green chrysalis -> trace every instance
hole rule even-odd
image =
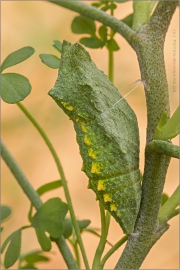
[[[89,178],[89,188],[93,190],[96,194],[97,198],[111,214],[121,226],[124,232],[128,234],[133,232],[139,208],[141,195],[141,189],[139,167],[139,140],[138,127],[136,117],[132,109],[124,99],[117,103],[118,100],[122,98],[118,91],[103,72],[99,70],[91,59],[89,53],[78,43],[72,44],[68,41],[64,41],[62,47],[62,55],[58,77],[54,87],[49,93],[50,95],[70,118],[73,122],[76,133],[81,155],[83,160],[83,170]]]

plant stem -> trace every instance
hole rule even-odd
[[[158,153],[163,154],[167,156],[173,157],[179,159],[180,157],[180,147],[172,144],[169,142],[161,140],[152,140],[147,146],[147,151],[153,151]]]
[[[131,39],[132,37],[135,33],[131,28],[121,21],[112,16],[97,8],[86,4],[75,0],[73,1],[59,1],[47,0],[47,1],[66,8],[70,10],[74,11],[86,17],[100,22],[104,25],[108,26],[116,32],[120,33],[127,41],[130,45],[131,43]]]
[[[133,14],[133,27],[131,28],[137,32],[144,24],[148,23],[150,16],[150,2],[146,1],[133,1],[133,9],[134,13]]]
[[[34,189],[29,181],[26,177],[22,170],[8,150],[2,140],[1,141],[1,155],[3,159],[14,176],[24,192],[29,199],[33,204],[37,211],[37,209],[39,209],[42,204],[42,202],[38,194]]]
[[[175,215],[173,215],[171,214],[179,204],[180,194],[180,186],[178,186],[172,195],[164,204],[160,209],[159,214],[159,220],[160,224],[166,223],[169,219],[169,214],[171,218]]]
[[[63,236],[61,236],[57,241],[56,239],[56,243],[68,267],[68,269],[79,269],[79,268],[76,262],[73,257],[71,252]]]
[[[77,238],[82,254],[82,255],[86,269],[90,269],[89,268],[88,262],[84,247],[81,237],[80,232],[75,215],[71,199],[68,188],[66,179],[58,156],[51,142],[43,130],[39,125],[37,122],[27,110],[21,103],[17,103],[17,104],[31,122],[34,125],[41,135],[49,149],[54,159],[58,169],[61,179],[64,190],[65,195],[67,202],[71,218],[74,228]]]
[[[107,235],[108,233],[106,226],[106,219],[104,207],[101,203],[99,203],[101,218],[101,234],[99,244],[96,250],[96,251],[93,262],[92,269],[101,269],[100,264],[101,257],[105,247]]]
[[[108,50],[108,57],[109,61],[108,66],[108,75],[109,79],[113,84],[114,78],[114,52],[110,50]],[[110,30],[110,36],[112,39],[114,32],[111,28]],[[113,9],[110,9],[110,15],[113,16],[114,14],[114,13]]]
[[[142,79],[146,84],[145,89],[147,105],[148,115],[147,140],[147,144],[153,139],[155,129],[164,111],[167,111],[169,116],[169,108],[168,87],[167,83],[164,59],[163,47],[166,33],[172,17],[178,3],[177,1],[159,1],[159,2],[148,24],[143,26],[140,32],[135,36],[132,42],[132,45],[138,56]],[[127,244],[119,261],[116,266],[116,269],[139,269],[143,261],[151,248],[155,243],[168,228],[166,225],[163,229],[159,231],[158,224],[158,216],[165,179],[170,159],[167,156],[155,153],[148,152],[146,148],[145,159],[145,165],[142,189],[142,196],[140,209],[135,228],[135,235],[131,235],[128,240]]]
[[[127,241],[128,237],[127,235],[125,236],[121,239],[114,245],[113,246],[106,254],[101,261],[100,264],[101,269],[103,269],[104,265],[110,256],[122,245]]]
[[[30,201],[37,211],[41,206],[43,204],[40,197],[24,174],[20,167],[10,153],[4,144],[2,140],[1,141],[1,155],[3,159],[14,176]],[[79,269],[65,241],[63,241],[62,236],[61,236],[58,241],[58,248],[62,251],[62,255],[70,270],[71,269]]]
[[[113,51],[108,50],[108,57],[109,61],[108,66],[108,75],[109,79],[113,84],[114,78],[113,74],[114,74],[113,70],[114,62],[114,58]]]

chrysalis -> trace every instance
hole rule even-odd
[[[103,72],[99,70],[91,59],[89,53],[78,43],[73,44],[64,40],[62,48],[62,55],[58,77],[54,87],[49,94],[69,117],[73,121],[81,154],[83,161],[83,165],[82,169],[89,178],[89,188],[93,190],[96,194],[97,198],[111,214],[121,226],[124,232],[128,234],[133,232],[139,208],[141,195],[141,191],[139,167],[139,138],[137,121],[134,112],[124,98],[114,106],[113,105],[122,97],[114,86]]]

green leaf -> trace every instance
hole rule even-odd
[[[163,206],[165,202],[169,199],[169,196],[167,194],[163,193],[162,195],[161,202],[161,206]]]
[[[49,54],[40,54],[39,56],[42,62],[49,67],[54,69],[58,69],[60,64],[60,60],[57,56]]]
[[[16,103],[23,100],[28,96],[31,91],[31,86],[28,79],[22,75],[15,73],[3,73],[5,74],[0,74],[1,86],[1,98],[2,98],[4,102],[12,104]]]
[[[100,36],[104,42],[105,39],[106,41],[107,39],[107,27],[103,25],[102,25],[99,29],[98,31]]]
[[[51,199],[50,199],[39,208],[37,212],[34,216],[32,220],[32,225],[35,229],[37,237],[42,249],[45,251],[47,251],[51,249],[51,242],[50,240],[44,232],[48,232],[53,238],[58,238],[63,234],[64,230],[64,219],[66,214],[68,210],[67,204],[63,203],[59,198],[53,198]]]
[[[37,192],[40,196],[47,192],[58,188],[62,186],[62,181],[60,180],[56,180],[51,182],[50,182],[43,185],[36,190]],[[33,206],[31,203],[30,209],[28,213],[28,219],[31,223],[32,221],[32,214]]]
[[[91,19],[89,19],[83,16],[76,16],[72,22],[71,27],[72,32],[78,34],[86,34],[95,35],[96,30],[96,26],[93,20]]]
[[[89,226],[89,224],[92,222],[89,220],[80,220],[82,221],[78,220],[77,221],[78,225],[80,229],[84,229]]]
[[[131,0],[116,0],[113,2],[122,3],[127,2]]]
[[[58,40],[54,40],[54,42],[53,46],[56,50],[57,48],[57,51],[61,53],[62,51],[62,43]]]
[[[118,45],[114,39],[110,39],[107,43],[106,47],[107,47],[108,50],[113,51],[118,51],[120,49]]]
[[[37,253],[37,252],[33,252],[35,253],[27,254],[24,258],[24,259],[27,263],[32,264],[33,264],[38,262],[47,261],[51,260],[47,257],[43,255]]]
[[[21,229],[18,229],[18,230],[14,232],[7,238],[3,244],[1,251],[2,254],[3,252],[7,245],[8,245],[7,251],[6,251],[5,255],[4,264],[5,268],[8,268],[12,266],[17,260],[19,258],[21,246]],[[8,244],[9,242],[9,246]]]
[[[98,4],[97,2],[95,3],[90,4],[95,7],[99,7],[103,5],[103,3],[99,2]]]
[[[39,243],[43,251],[50,251],[52,247],[51,241],[44,231],[40,228],[40,224],[39,226],[35,227],[36,235]]]
[[[40,196],[45,193],[52,190],[56,189],[60,187],[62,187],[62,181],[60,180],[55,180],[55,181],[47,183],[43,185],[37,189],[37,192]]]
[[[27,264],[23,266],[18,269],[30,269],[28,270],[33,269],[39,269],[37,268],[33,265],[29,264]]]
[[[78,41],[81,43],[85,46],[89,48],[95,49],[96,48],[101,48],[103,45],[102,41],[95,36],[91,37],[88,37],[82,38]]]
[[[22,62],[28,58],[32,55],[33,55],[35,51],[33,47],[27,46],[15,51],[7,56],[3,62],[1,68],[1,72],[5,69],[7,68],[15,65]]]
[[[63,235],[65,239],[69,238],[72,234],[73,228],[72,223],[70,219],[65,219],[64,222],[64,231]]]
[[[5,205],[1,205],[1,211],[0,209],[1,213],[1,222],[3,222],[5,220],[11,215],[12,211],[10,207]]]
[[[171,139],[175,137],[179,134],[180,134],[180,105],[176,110],[172,116],[167,122],[165,125],[163,125],[165,121],[166,117],[165,112],[162,116],[155,131],[154,139],[166,140]]]
[[[126,24],[127,25],[132,28],[133,22],[133,13],[129,15],[122,20],[122,22]]]
[[[112,3],[108,5],[105,5],[105,6],[100,9],[104,11],[110,10],[113,10],[117,8],[117,5],[113,3]]]

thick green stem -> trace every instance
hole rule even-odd
[[[86,17],[100,22],[104,25],[108,26],[116,32],[120,33],[127,41],[127,42],[131,43],[131,39],[135,32],[129,27],[124,23],[110,15],[99,9],[81,2],[75,0],[73,1],[58,1],[48,0],[48,2],[50,2],[76,12]]]
[[[10,153],[4,144],[1,139],[1,155],[3,159],[14,176],[30,201],[37,211],[41,206],[43,204],[38,194],[32,186],[31,184],[24,174],[20,167]],[[79,269],[65,241],[60,237],[57,244],[62,253],[62,255],[69,269]]]
[[[105,247],[107,235],[108,233],[106,226],[106,222],[105,211],[103,206],[101,203],[99,204],[101,216],[101,234],[100,241],[95,254],[93,263],[92,268],[93,269],[101,269],[100,264],[101,257],[103,253]]]
[[[147,145],[153,138],[155,129],[163,112],[167,111],[169,115],[169,107],[168,88],[165,69],[163,50],[165,35],[178,2],[172,1],[159,1],[158,5],[148,24],[142,27],[140,32],[134,38],[132,44],[137,54],[140,66],[142,79],[145,84],[145,88],[148,116],[147,139]],[[168,228],[165,228],[158,232],[158,216],[166,174],[170,159],[167,156],[155,153],[149,152],[146,149],[145,158],[145,165],[142,189],[142,196],[139,214],[136,222],[135,233],[131,235],[120,259],[116,267],[118,269],[139,269],[140,266],[151,248],[155,243]]]
[[[42,202],[38,194],[34,189],[29,181],[26,177],[22,170],[6,147],[2,140],[1,141],[1,155],[6,164],[14,176],[20,186],[26,195],[32,203],[36,209],[36,210],[39,209],[42,204]]]
[[[78,241],[82,254],[84,261],[86,269],[89,269],[88,261],[86,255],[83,243],[81,237],[80,232],[75,215],[71,199],[68,188],[66,179],[64,173],[63,169],[58,156],[51,142],[43,130],[32,116],[21,103],[17,103],[17,104],[22,111],[24,112],[28,119],[29,119],[39,132],[44,140],[50,151],[54,159],[58,169],[61,179],[64,190],[65,195],[68,205],[69,210],[74,228]]]
[[[148,1],[133,1],[133,9],[134,13],[133,18],[133,29],[137,32],[144,24],[148,23],[150,16],[150,2]]]
[[[152,140],[147,146],[147,151],[152,151],[153,153],[153,151],[157,153],[163,154],[167,156],[173,157],[179,159],[180,157],[180,147],[172,144],[169,142],[161,140]]]

